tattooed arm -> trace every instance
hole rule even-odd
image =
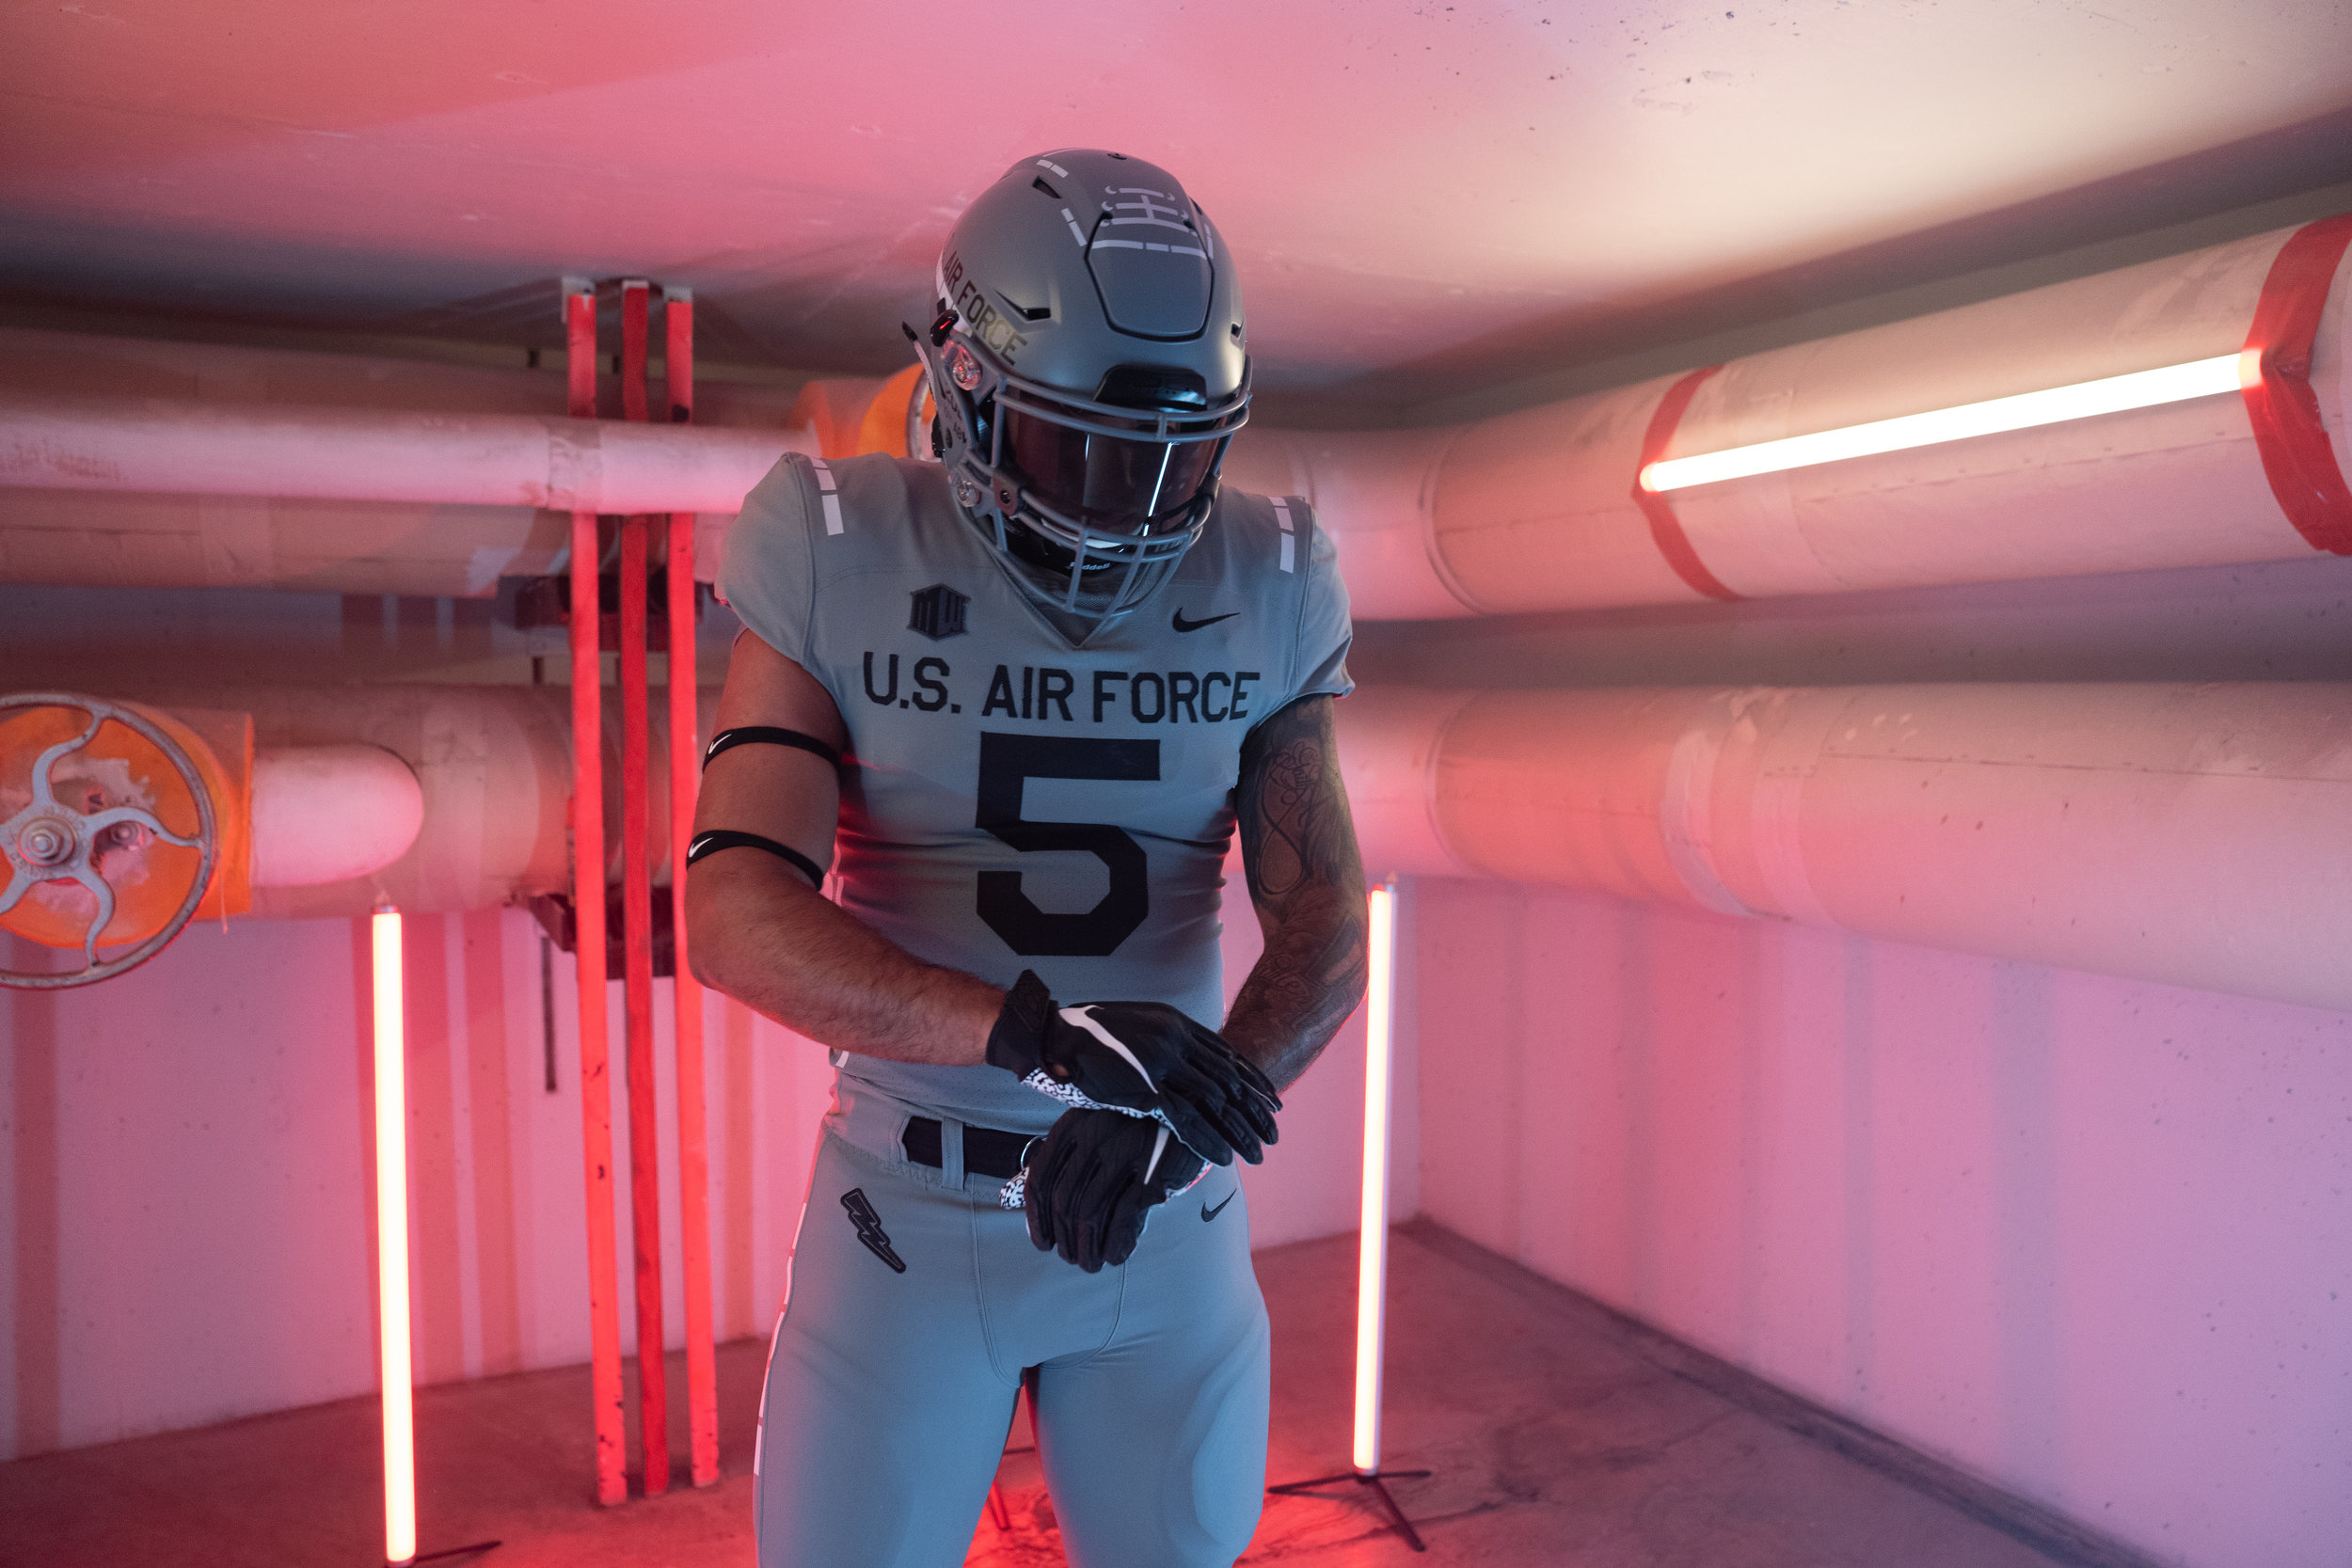
[[[1295,702],[1258,726],[1244,744],[1235,803],[1249,892],[1264,936],[1264,952],[1241,989],[1222,1032],[1227,1039],[1285,1089],[1303,1073],[1362,997],[1366,976],[1366,905],[1362,867],[1337,762],[1330,696],[1317,695]]]

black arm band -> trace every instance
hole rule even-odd
[[[758,848],[784,859],[807,877],[814,886],[821,888],[825,871],[810,859],[787,846],[760,835],[726,830],[707,831],[695,836],[688,847],[686,863],[690,868],[705,856],[731,847],[745,847]]]
[[[726,751],[742,744],[775,744],[802,750],[820,757],[837,769],[842,764],[842,756],[839,751],[820,739],[801,732],[771,726],[742,726],[724,730],[716,735],[704,753],[703,766],[706,769],[712,759]]]

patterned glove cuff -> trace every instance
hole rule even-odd
[[[1024,970],[1009,991],[985,1048],[986,1062],[1025,1080],[1042,1075],[1044,1038],[1058,1011],[1046,985],[1033,971]]]
[[[1098,1101],[1072,1084],[1057,1080],[1041,1069],[1026,1075],[1023,1081],[1025,1085],[1073,1110],[1105,1110],[1135,1118],[1154,1120],[1168,1128],[1174,1137],[1174,1124],[1165,1112],[1157,1109],[1147,1110]]]

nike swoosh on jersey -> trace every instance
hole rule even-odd
[[[1235,1194],[1229,1194],[1227,1198],[1221,1202],[1213,1210],[1203,1202],[1201,1209],[1201,1218],[1204,1223],[1213,1221],[1232,1200]]]
[[[1174,611],[1171,624],[1174,630],[1179,633],[1188,633],[1233,617],[1241,612],[1230,612],[1199,620],[1187,620],[1179,608]]]

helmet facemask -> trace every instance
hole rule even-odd
[[[1146,598],[1201,533],[1216,498],[1222,456],[1232,433],[1247,420],[1248,376],[1232,395],[1213,404],[1194,372],[1146,365],[1114,366],[1090,398],[1021,376],[978,339],[945,325],[952,319],[943,304],[939,326],[917,341],[937,405],[937,442],[959,503],[1008,555],[1059,581],[1053,591],[1060,610],[1103,620]]]

